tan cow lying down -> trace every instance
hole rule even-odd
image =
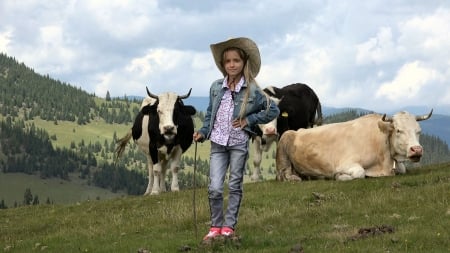
[[[329,178],[339,180],[351,180],[356,178],[389,176],[395,174],[395,163],[407,160],[419,162],[424,150],[419,143],[419,137],[421,129],[417,121],[425,120],[431,117],[433,109],[428,115],[414,116],[407,112],[400,112],[390,118],[385,115],[371,114],[349,121],[325,125],[313,128],[286,131],[279,140],[276,158],[277,180],[301,180],[296,174],[307,177]],[[404,170],[397,173],[404,173]]]

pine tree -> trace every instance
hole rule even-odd
[[[39,200],[38,195],[35,195],[33,199],[32,205],[38,205],[39,204]]]
[[[30,189],[31,188],[27,188],[25,191],[24,195],[24,199],[23,204],[26,205],[31,205],[33,200],[33,196]]]
[[[0,203],[0,209],[7,209],[7,207],[4,200],[2,199]]]

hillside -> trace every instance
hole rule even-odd
[[[206,188],[202,188],[150,197],[125,197],[112,200],[95,200],[69,205],[42,205],[0,210],[0,248],[5,252],[25,253],[32,252],[94,252],[99,253],[122,252],[191,252],[290,253],[311,252],[317,253],[380,252],[407,252],[422,253],[450,251],[450,206],[448,200],[450,190],[449,163],[439,166],[430,166],[406,175],[399,176],[348,181],[317,180],[294,183],[280,182],[273,180],[246,185],[236,233],[239,240],[207,246],[199,245],[200,240],[209,227],[209,211]]]
[[[7,207],[13,207],[23,205],[24,194],[26,189],[30,189],[32,197],[38,200],[40,204],[52,203],[57,204],[70,204],[92,200],[103,200],[121,197],[128,194],[121,192],[114,193],[107,189],[104,189],[87,184],[85,180],[81,180],[75,175],[70,175],[70,181],[57,178],[42,179],[39,176],[20,173],[2,173],[0,176],[0,200],[4,200]],[[10,193],[5,195],[4,193]]]

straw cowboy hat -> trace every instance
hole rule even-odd
[[[249,64],[250,69],[255,78],[260,70],[261,62],[259,50],[255,42],[248,38],[242,37],[238,37],[240,38],[235,38],[229,39],[225,41],[210,45],[211,50],[216,64],[219,69],[225,77],[227,75],[225,69],[222,64],[221,59],[222,61],[222,55],[224,50],[231,47],[241,48],[248,56],[247,64]]]

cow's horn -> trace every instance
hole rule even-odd
[[[430,112],[428,115],[424,115],[416,116],[416,121],[420,121],[429,119],[431,117],[433,110],[432,108]]]
[[[385,113],[382,118],[382,121],[388,122],[392,122],[393,121],[392,118],[391,118],[387,116],[386,115]]]
[[[147,93],[149,97],[153,98],[158,99],[158,96],[153,94],[149,91],[148,87],[146,87]]]
[[[189,91],[186,95],[182,96],[178,96],[179,99],[185,99],[189,97],[192,89],[191,87]]]

